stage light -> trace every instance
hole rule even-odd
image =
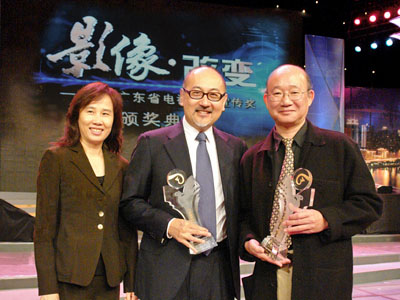
[[[361,49],[362,50],[360,46],[356,46],[355,49],[355,51],[359,53],[360,51],[361,53]]]
[[[377,18],[376,15],[372,15],[369,17],[369,21],[372,23],[376,22]]]
[[[400,7],[397,11],[397,14],[400,15]]]
[[[357,19],[354,19],[354,24],[358,26],[359,25],[361,24],[361,20],[359,18],[355,18]]]
[[[389,37],[386,41],[386,45],[388,46],[392,46],[393,44],[393,40],[390,38]]]
[[[390,11],[386,11],[384,14],[384,18],[387,19],[389,19],[391,16],[391,12]]]
[[[375,42],[374,42],[370,44],[371,49],[372,49],[374,50],[378,48],[378,44]]]

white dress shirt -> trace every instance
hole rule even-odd
[[[218,243],[219,242],[226,238],[226,213],[224,200],[224,196],[222,186],[221,176],[219,166],[218,155],[212,126],[204,132],[207,138],[206,143],[207,150],[210,158],[212,168],[214,185],[216,208],[216,231],[217,235],[216,239]],[[195,139],[199,133],[199,131],[193,127],[183,117],[183,127],[186,140],[188,146],[192,170],[194,178],[196,178],[196,166],[197,148],[200,142]]]
[[[214,185],[216,208],[216,229],[217,237],[215,237],[217,242],[220,242],[227,237],[226,230],[226,214],[222,184],[217,151],[212,127],[204,132],[207,138],[206,143],[207,150],[210,158],[212,168]],[[196,166],[197,148],[200,142],[195,139],[200,132],[189,124],[184,117],[183,120],[183,127],[187,145],[188,147],[191,165],[194,178],[196,178]],[[168,230],[172,219],[169,223],[167,229],[167,237],[171,238],[168,234]]]

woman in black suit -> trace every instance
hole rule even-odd
[[[127,162],[120,154],[122,142],[122,98],[118,92],[101,82],[96,82],[87,85],[80,89],[71,101],[67,115],[64,136],[44,153],[40,165],[37,183],[37,201],[34,245],[40,300],[73,299],[119,299],[119,284],[124,279],[124,289],[127,294],[127,299],[135,299],[133,291],[134,270],[137,253],[137,230],[129,230],[117,213],[121,195],[123,178]]]

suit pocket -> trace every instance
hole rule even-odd
[[[146,251],[151,252],[155,254],[161,254],[165,248],[165,247],[168,243],[168,241],[164,244],[162,244],[151,238],[146,235],[144,235],[140,244],[140,251]]]

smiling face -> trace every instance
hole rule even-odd
[[[225,109],[225,104],[227,97],[226,93],[219,102],[211,102],[205,94],[202,99],[198,100],[190,98],[189,94],[182,89],[180,90],[180,104],[184,109],[185,118],[190,125],[200,131],[205,131],[215,123]],[[226,91],[225,82],[219,73],[210,67],[200,67],[190,72],[185,79],[183,87],[188,91],[195,90],[201,91],[205,93],[212,92],[217,92],[223,95]]]
[[[110,133],[112,128],[114,118],[113,105],[111,98],[106,94],[100,96],[91,102],[85,107],[80,110],[79,115],[78,123],[80,134],[80,140],[82,144],[90,146],[101,146]]]
[[[271,116],[275,121],[277,128],[281,127],[286,129],[291,128],[300,128],[304,123],[306,119],[309,107],[311,105],[314,98],[314,92],[309,85],[304,70],[299,67],[291,65],[285,65],[273,71],[268,80],[267,87],[267,92],[264,96],[264,102]],[[289,98],[288,94],[294,92],[292,91],[300,92],[301,96],[299,100],[294,101]],[[283,98],[279,101],[271,101],[271,94],[279,92],[277,93],[283,93]]]

